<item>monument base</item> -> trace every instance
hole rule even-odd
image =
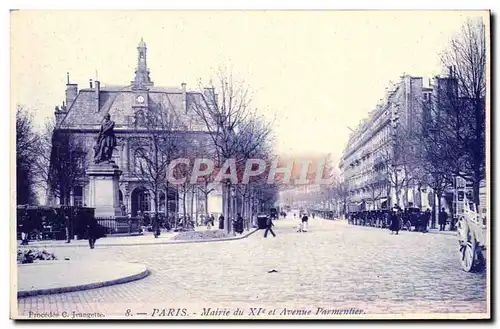
[[[112,217],[121,216],[122,214],[119,203],[119,178],[122,172],[116,164],[112,162],[113,163],[103,163],[90,165],[87,171],[90,180],[89,189],[89,206],[95,208],[95,217]]]

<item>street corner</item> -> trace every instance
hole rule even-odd
[[[54,294],[85,290],[120,284],[142,279],[149,275],[149,270],[145,265],[138,263],[123,262],[95,261],[81,260],[83,261],[63,261],[55,260],[53,261],[45,261],[28,264],[19,264],[17,268],[18,276],[18,298],[42,295]]]

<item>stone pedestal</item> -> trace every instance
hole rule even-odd
[[[115,163],[103,163],[90,165],[87,171],[90,180],[89,189],[89,206],[95,208],[95,217],[114,217],[121,216],[121,211],[119,203],[119,178],[122,172]]]

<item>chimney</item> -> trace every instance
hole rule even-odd
[[[55,109],[54,113],[56,121],[56,126],[59,126],[66,114],[66,112],[60,110],[59,106],[56,106]]]
[[[91,90],[93,87],[92,79],[89,79],[89,84]]]
[[[182,82],[184,83],[181,83],[182,95],[182,106],[185,114],[186,113],[187,115],[187,96],[186,87],[186,83]]]
[[[94,101],[94,102],[96,106],[96,112],[98,112],[100,108],[100,81],[97,81],[97,80],[93,83],[95,84]]]
[[[452,78],[453,76],[453,67],[451,66],[449,66],[449,77]]]
[[[65,104],[68,109],[71,107],[78,94],[78,86],[79,85],[70,83],[69,72],[67,72],[67,81],[65,94],[66,96],[66,100]]]

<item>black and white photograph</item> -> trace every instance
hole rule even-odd
[[[491,104],[491,12],[485,10],[19,10],[10,10],[10,218],[10,318],[17,320],[254,320],[491,319]]]

